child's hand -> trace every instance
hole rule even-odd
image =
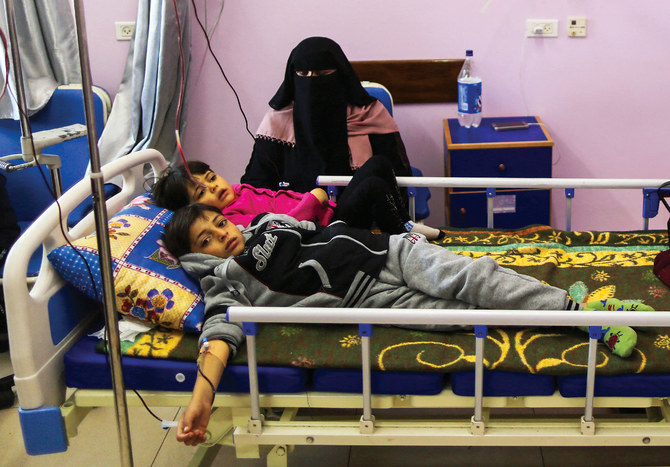
[[[211,403],[203,401],[199,401],[192,397],[191,401],[185,410],[178,424],[176,435],[176,440],[190,446],[195,446],[207,440],[206,431],[211,414]]]
[[[319,188],[314,188],[316,189],[311,190],[311,193],[322,203],[320,204],[325,204],[327,203],[329,199],[327,194],[323,189]]]

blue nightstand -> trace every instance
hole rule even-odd
[[[526,130],[495,131],[490,124],[495,122],[524,120],[529,123],[542,123],[538,117],[530,116],[505,117],[483,118],[479,127],[467,129],[459,126],[457,119],[444,119],[445,141],[445,175],[453,177],[523,177],[550,178],[552,174],[552,151],[553,141],[543,125],[531,125]],[[550,211],[551,191],[544,189],[498,189],[494,201],[494,227],[499,228],[517,228],[532,224],[550,224]],[[453,227],[487,227],[486,189],[447,189],[445,193],[447,224]]]

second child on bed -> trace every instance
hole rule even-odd
[[[198,161],[190,161],[186,165],[197,182],[192,181],[184,166],[170,167],[163,173],[154,186],[152,192],[157,205],[174,211],[191,203],[202,203],[217,207],[226,218],[235,224],[245,227],[259,214],[269,212],[288,215],[299,220],[308,220],[324,226],[334,220],[342,220],[354,227],[369,229],[374,224],[383,231],[391,234],[409,232],[421,233],[431,240],[440,239],[444,234],[438,229],[412,222],[399,190],[391,164],[384,156],[373,156],[355,172],[350,183],[338,198],[337,203],[328,200],[326,192],[320,188],[316,188],[305,194],[288,190],[272,190],[244,184],[231,185],[222,177],[213,171],[208,164]]]
[[[427,241],[424,236],[413,233],[394,235],[373,233],[368,230],[349,227],[343,222],[334,222],[323,228],[309,221],[298,221],[286,215],[264,214],[257,216],[243,232],[224,217],[218,208],[202,204],[193,204],[178,210],[165,228],[165,245],[178,258],[187,272],[200,280],[205,302],[205,318],[200,339],[201,352],[200,369],[191,400],[178,425],[177,439],[191,446],[203,442],[211,411],[214,393],[229,358],[235,354],[245,338],[240,323],[228,322],[226,312],[229,306],[278,306],[372,308],[488,309],[579,310],[583,308],[569,298],[567,292],[501,266],[493,259],[485,256],[476,260],[459,255]],[[624,357],[630,355],[638,339],[633,328],[623,326],[606,328],[602,339],[614,354]],[[644,305],[611,300],[587,304],[587,309],[651,309]],[[448,331],[472,327],[443,325],[403,326],[434,331]]]

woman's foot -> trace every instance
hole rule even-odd
[[[405,229],[409,232],[418,233],[422,234],[429,240],[438,240],[445,237],[443,236],[447,235],[439,229],[424,225],[425,224],[415,223],[411,221],[405,222]]]

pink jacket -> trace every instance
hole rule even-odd
[[[279,214],[285,214],[300,220],[308,220],[324,226],[330,223],[333,216],[335,204],[331,200],[324,206],[312,193],[302,193],[286,190],[273,191],[269,189],[255,187],[245,184],[231,185],[236,195],[235,200],[222,210],[222,214],[236,225],[248,226],[253,219],[259,214],[267,212]]]

